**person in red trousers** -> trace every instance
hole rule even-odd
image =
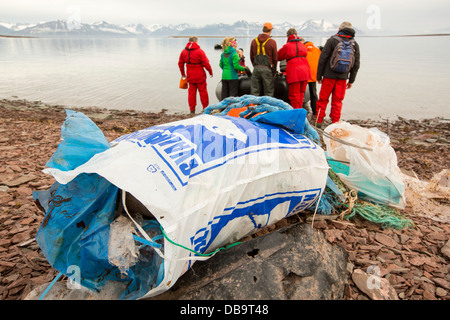
[[[351,88],[355,80],[360,64],[360,53],[358,44],[354,41],[355,31],[350,22],[343,22],[340,26],[337,34],[328,39],[321,53],[319,60],[317,74],[317,81],[321,86],[319,95],[319,99],[316,104],[317,114],[317,127],[321,128],[330,96],[331,94],[331,107],[330,116],[332,123],[338,122],[340,120],[343,102],[345,96],[346,90]],[[350,43],[353,49],[353,55],[347,69],[343,72],[341,70],[337,71],[331,64],[331,60],[335,60],[333,53],[336,46],[343,41]]]
[[[307,54],[307,50],[299,37],[298,37],[297,32],[293,27],[287,31],[287,43],[277,52],[278,60],[280,61],[287,60],[286,69],[286,79],[289,89],[288,95],[291,106],[295,109],[302,108],[304,96],[308,82],[311,77],[310,68],[306,58]]]
[[[201,104],[204,110],[209,104],[209,97],[207,89],[206,75],[205,68],[212,78],[213,72],[208,59],[205,53],[198,44],[198,37],[190,37],[186,46],[182,51],[179,58],[178,64],[182,77],[187,79],[189,85],[188,90],[188,102],[191,114],[195,114],[195,110],[197,103],[197,91],[199,92]],[[185,64],[186,66],[186,72],[185,69]]]

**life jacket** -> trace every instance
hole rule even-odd
[[[271,65],[270,60],[265,50],[265,44],[271,39],[269,38],[261,44],[258,39],[259,38],[255,38],[256,43],[257,47],[257,51],[255,57],[255,66],[265,66],[271,68]]]
[[[296,46],[296,55],[285,60],[289,61],[295,58],[304,58],[307,56],[305,55],[299,55],[299,53],[298,42],[302,40],[299,39],[291,39],[293,40],[289,40],[289,42],[295,42]]]
[[[206,76],[205,69],[212,75],[212,69],[209,63],[207,56],[197,43],[193,42],[189,42],[183,50],[180,55],[178,63],[179,68],[182,76],[187,76],[188,83],[201,83],[206,80]],[[184,69],[186,64],[186,70]]]
[[[185,49],[188,53],[188,56],[186,64],[189,65],[201,65],[201,62],[196,63],[192,63],[191,60],[191,53],[194,49],[195,50],[200,48],[198,46],[194,46],[192,49],[192,44],[194,43],[191,43],[191,44],[188,49],[187,45]]]
[[[294,34],[289,36],[287,42],[278,52],[277,58],[281,61],[286,60],[286,82],[289,84],[297,82],[308,81],[311,77],[310,68],[307,61],[307,50],[298,37]],[[280,62],[280,68],[283,66]]]

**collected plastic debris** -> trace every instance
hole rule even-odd
[[[407,201],[406,206],[412,209],[413,213],[422,215],[441,222],[450,222],[450,206],[448,202],[450,198],[450,169],[443,169],[442,171],[436,174],[428,181],[423,181],[411,176],[403,175],[405,183],[405,192]]]
[[[395,152],[389,145],[389,138],[377,129],[366,129],[343,122],[340,122],[329,126],[324,130],[323,138],[327,147],[327,159],[330,165],[326,187],[319,203],[317,213],[324,215],[331,215],[339,212],[340,219],[350,219],[357,215],[365,219],[381,225],[382,228],[388,228],[401,229],[413,227],[413,222],[401,214],[397,209],[403,209],[405,204],[405,187],[402,179],[403,175],[397,165]]]
[[[135,265],[138,259],[138,250],[133,236],[135,233],[135,228],[132,221],[124,216],[118,216],[110,225],[110,231],[108,245],[108,259],[110,263],[118,267],[122,274],[127,274],[130,267]]]
[[[383,228],[403,229],[413,227],[414,225],[413,221],[402,215],[397,208],[366,201],[359,199],[356,190],[352,189],[345,185],[334,171],[330,169],[326,188],[317,206],[317,213],[324,215],[329,215],[337,218],[349,220],[357,215],[366,220],[379,224]],[[312,221],[315,221],[313,216]]]
[[[404,193],[405,189],[402,174],[397,164],[397,158],[394,150],[390,145],[390,141],[388,136],[376,128],[372,128],[368,129],[342,121],[337,123],[332,124],[325,128],[323,138],[326,145],[326,151],[329,158],[330,167],[336,172],[339,177],[348,187],[357,191],[359,198],[385,205],[401,209],[405,209],[405,197]],[[329,138],[328,134],[343,141],[344,143]],[[348,146],[345,142],[352,144]]]
[[[241,117],[205,115],[152,127],[122,136],[107,145],[102,133],[84,114],[68,110],[63,129],[63,140],[44,171],[58,180],[49,190],[33,193],[36,202],[46,214],[36,239],[49,263],[60,272],[67,275],[68,266],[77,266],[80,270],[80,285],[99,292],[106,283],[116,282],[129,284],[121,295],[121,299],[135,299],[153,296],[168,290],[195,261],[208,259],[224,247],[235,244],[238,240],[284,218],[309,208],[320,199],[326,184],[329,167],[323,149],[304,135],[302,126],[295,125],[295,130],[287,130],[293,117],[305,123],[306,110],[285,110],[269,113],[258,121],[250,121]],[[91,144],[98,145],[98,141],[102,141],[99,148],[91,149]],[[89,128],[89,134],[83,134],[85,128]],[[278,125],[264,123],[270,120]],[[123,223],[127,228],[116,227]],[[136,228],[132,231],[130,220]],[[132,246],[131,236],[136,241]]]

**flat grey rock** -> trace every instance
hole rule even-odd
[[[223,251],[219,251],[216,255],[205,261],[197,261],[190,270],[180,277],[173,287],[160,295],[150,298],[154,300],[292,300],[337,300],[343,298],[346,281],[348,255],[343,248],[331,245],[324,237],[322,232],[315,230],[308,224],[298,223],[247,241]],[[117,300],[124,289],[123,284],[111,283],[105,286],[99,294],[93,292],[85,288],[77,289],[69,289],[65,282],[58,282],[46,295],[44,300]],[[27,296],[25,300],[37,300],[49,285],[49,282],[35,289]]]
[[[218,253],[209,260],[203,262],[197,261],[177,282],[170,290],[150,299],[216,300],[322,300],[343,299],[346,280],[346,268],[348,255],[342,247],[332,245],[327,242],[320,231],[314,230],[310,225],[299,223],[253,239]]]

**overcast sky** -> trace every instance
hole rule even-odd
[[[66,20],[70,18],[79,17],[81,23],[90,23],[102,20],[112,23],[119,24],[141,23],[146,24],[176,24],[185,22],[196,25],[203,25],[220,22],[230,24],[242,19],[251,22],[262,22],[269,21],[273,23],[288,22],[295,24],[310,19],[322,19],[337,24],[345,20],[352,22],[354,26],[361,30],[377,29],[383,31],[420,32],[433,32],[437,30],[449,29],[450,24],[448,16],[450,12],[450,0],[390,0],[312,0],[308,1],[294,0],[267,1],[245,0],[229,0],[223,1],[205,0],[25,0],[0,0],[0,22],[29,22],[33,23],[61,19]]]

